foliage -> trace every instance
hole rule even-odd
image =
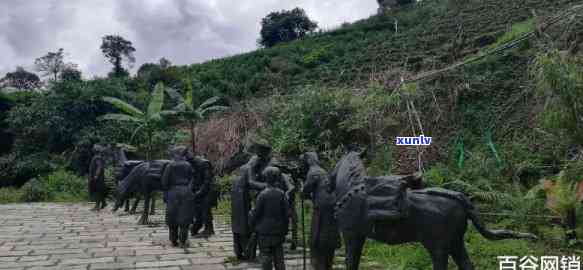
[[[490,45],[489,48],[492,49],[499,47],[501,45],[517,39],[522,37],[526,34],[534,30],[535,28],[535,20],[531,18],[525,21],[516,23],[512,25],[510,30],[506,32],[502,36],[497,39],[495,43]],[[525,49],[529,48],[529,44],[530,43],[526,42],[521,45],[520,49]]]
[[[320,151],[328,151],[349,143],[360,143],[366,145],[376,145],[379,141],[386,142],[386,131],[395,125],[397,120],[391,117],[391,113],[400,101],[398,92],[390,93],[372,84],[368,88],[359,93],[348,89],[331,89],[315,87],[308,87],[295,94],[286,96],[273,96],[265,114],[270,116],[265,132],[269,134],[270,142],[276,152],[287,154],[297,154],[309,149],[314,149]]]
[[[161,110],[164,104],[165,88],[164,83],[158,83],[151,94],[149,100],[149,104],[147,110],[143,111],[124,101],[118,98],[112,97],[103,97],[102,100],[108,103],[120,111],[122,113],[110,113],[100,116],[98,120],[108,120],[120,122],[127,122],[137,124],[129,141],[133,142],[136,134],[141,133],[145,134],[147,140],[146,145],[147,159],[151,160],[154,148],[153,140],[156,131],[160,130],[163,124],[163,116],[173,114],[176,112]]]
[[[535,63],[532,68],[532,73],[537,83],[538,94],[546,98],[546,104],[544,113],[541,118],[542,124],[549,132],[557,134],[559,136],[567,136],[571,139],[573,143],[578,144],[583,140],[583,98],[583,69],[576,58],[562,55],[555,50],[546,53],[542,53],[537,56]]]
[[[581,201],[578,195],[578,182],[572,182],[565,173],[563,170],[559,175],[557,180],[551,190],[551,191],[554,196],[556,201],[554,206],[551,210],[553,211],[564,219],[566,219],[569,212],[573,210],[581,207]]]
[[[22,189],[20,189],[12,187],[7,187],[9,188],[0,188],[0,204],[17,203],[21,202],[23,197],[23,193]]]
[[[23,186],[21,188],[22,192],[23,192],[21,200],[25,202],[39,202],[45,200],[46,197],[47,199],[47,193],[41,180],[37,179],[38,178],[34,178],[29,181]]]
[[[265,47],[272,47],[277,44],[283,42],[287,42],[302,38],[317,28],[317,23],[310,20],[303,9],[299,8],[295,8],[288,11],[284,10],[277,12],[270,12],[261,22],[261,28],[259,44]]]
[[[173,88],[184,88],[183,77],[178,71],[177,67],[169,66],[170,64],[160,60],[163,63],[159,64],[149,63],[145,63],[138,69],[136,79],[142,81],[149,87],[153,87],[159,82],[163,82],[167,86]]]
[[[45,55],[36,59],[35,64],[36,70],[43,73],[43,76],[52,76],[52,79],[56,81],[62,73],[66,70],[76,70],[76,65],[71,63],[65,63],[64,58],[64,51],[61,47],[58,51],[54,52],[49,52]]]
[[[85,201],[89,198],[86,179],[71,173],[63,169],[59,169],[41,178],[43,190],[47,194],[45,200],[52,201]]]
[[[86,201],[88,198],[87,184],[85,179],[61,168],[53,172],[44,176],[40,176],[32,179],[20,188],[1,188],[0,191],[0,203],[33,202],[49,201],[66,202]]]
[[[15,99],[10,95],[0,92],[0,155],[9,151],[12,145],[14,139],[13,135],[8,130],[8,124],[6,121],[7,112],[15,105]]]
[[[72,66],[69,66],[64,69],[63,69],[59,77],[61,80],[66,81],[81,81],[82,79],[82,72],[76,68]]]
[[[128,72],[123,68],[122,63],[124,57],[128,63],[131,64],[135,62],[133,54],[136,50],[133,46],[131,42],[118,35],[107,35],[102,38],[101,50],[104,55],[110,62],[114,66],[111,75],[113,77],[124,77],[128,75]]]
[[[582,181],[583,181],[583,161],[579,160],[575,160],[575,161],[568,162],[565,166],[563,171],[562,172],[562,179],[567,183],[578,183]]]
[[[1,156],[0,157],[0,187],[15,186],[21,186],[28,180],[41,174],[47,173],[54,169],[59,165],[58,162],[52,160],[46,152],[44,152],[25,154],[16,152]]]
[[[23,90],[30,89],[34,89],[40,87],[41,84],[40,79],[36,74],[27,71],[21,67],[17,67],[14,72],[8,72],[5,76],[0,82],[5,81],[5,86],[12,87]]]
[[[201,102],[195,99],[195,92],[189,79],[185,84],[186,86],[184,97],[182,96],[176,91],[170,88],[166,88],[166,91],[177,101],[178,105],[174,108],[174,112],[183,122],[188,123],[191,137],[191,144],[193,153],[196,153],[196,139],[195,126],[198,122],[203,120],[209,114],[213,112],[223,111],[229,108],[226,106],[215,105],[220,101],[220,98],[215,96]]]

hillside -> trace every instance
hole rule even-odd
[[[439,69],[478,55],[535,28],[534,13],[540,21],[578,2],[570,0],[552,1],[531,0],[523,1],[484,0],[453,6],[444,1],[425,1],[415,6],[403,8],[379,15],[298,41],[206,63],[182,67],[183,76],[196,78],[220,94],[244,100],[255,98],[292,94],[303,88],[365,89],[373,82],[390,92],[397,86],[401,77],[409,78],[424,72]],[[536,112],[541,110],[534,95],[534,85],[529,78],[528,65],[536,55],[537,48],[522,48],[510,50],[502,56],[494,55],[474,64],[442,74],[417,85],[419,91],[412,97],[423,124],[424,132],[435,137],[436,144],[425,150],[424,162],[430,166],[453,158],[448,153],[465,146],[468,150],[475,145],[483,146],[486,133],[493,139],[494,144],[522,140],[529,135],[519,131],[534,128]],[[383,140],[410,132],[410,120],[405,108],[402,104],[392,109],[398,123],[390,128],[381,126]],[[391,166],[398,172],[407,173],[415,170],[416,149],[403,147],[394,151],[397,159]],[[368,144],[372,142],[360,137],[368,135],[366,130],[352,130],[338,143],[348,143],[349,139]],[[537,157],[535,164],[552,163],[550,172],[557,172],[558,164],[547,157]],[[321,150],[326,141],[308,140],[307,145]],[[288,149],[283,152],[298,152],[302,149]],[[311,137],[321,137],[320,133]]]
[[[334,166],[346,144],[357,143],[367,150],[367,167],[371,175],[411,173],[422,169],[425,184],[465,192],[478,206],[489,226],[532,231],[542,238],[537,244],[518,241],[487,242],[473,230],[466,239],[477,269],[494,269],[500,254],[528,255],[572,254],[579,246],[568,232],[583,233],[581,204],[573,187],[581,182],[583,173],[583,152],[579,135],[582,130],[581,111],[573,108],[581,105],[583,74],[581,67],[582,17],[580,1],[527,0],[523,1],[483,0],[455,6],[447,3],[465,1],[424,1],[416,6],[398,9],[298,41],[206,63],[182,67],[183,74],[198,79],[218,93],[239,100],[245,105],[243,111],[254,116],[250,130],[257,128],[271,143],[279,156],[293,157],[306,150],[318,150],[327,168]],[[367,245],[366,255],[373,269],[429,269],[429,255],[418,245],[391,247],[373,242]],[[247,129],[239,125],[235,131],[217,132],[225,127],[233,127],[230,114],[227,118],[215,118],[198,128],[202,138],[199,143],[211,150],[216,141],[230,141],[231,136],[215,136],[221,134],[244,135]],[[412,136],[421,134],[434,137],[430,147],[394,146],[395,136]],[[567,221],[566,213],[578,209],[578,226],[565,231],[550,220]],[[425,79],[401,85],[401,78],[406,80],[451,66],[457,68],[438,73]],[[516,39],[523,39],[521,43],[493,54],[488,54]],[[544,204],[547,198],[560,198],[556,204]],[[569,17],[563,13],[576,9]]]
[[[459,7],[452,7],[445,1],[425,1],[415,6],[392,11],[385,15],[379,15],[323,33],[318,33],[303,40],[280,45],[269,49],[262,49],[249,53],[184,67],[186,73],[213,87],[226,95],[242,98],[251,95],[268,95],[274,93],[288,93],[295,87],[312,84],[320,84],[330,86],[362,87],[367,85],[371,74],[380,73],[393,79],[401,72],[412,73],[443,67],[467,56],[493,43],[516,23],[525,21],[533,16],[533,10],[539,16],[549,15],[577,2],[572,0],[547,1],[537,0],[505,1],[499,0],[472,1]]]
[[[365,162],[369,175],[406,174],[422,171],[424,185],[463,192],[477,205],[481,216],[491,227],[528,231],[540,237],[540,242],[513,241],[489,242],[471,228],[465,238],[477,269],[494,269],[499,255],[527,256],[580,254],[581,242],[575,237],[583,235],[583,180],[583,6],[579,0],[425,0],[413,6],[403,7],[328,31],[315,33],[303,39],[248,53],[186,66],[155,67],[135,76],[57,81],[50,83],[45,91],[25,91],[0,96],[0,136],[11,143],[0,146],[0,202],[87,200],[84,175],[91,159],[93,145],[116,143],[134,146],[131,159],[168,158],[168,147],[175,144],[194,145],[197,153],[210,159],[220,178],[218,187],[223,194],[229,194],[233,171],[238,167],[226,162],[246,155],[243,151],[251,135],[272,144],[275,156],[286,164],[297,165],[299,153],[317,150],[325,169],[333,168],[348,144],[356,144],[365,151]],[[366,261],[392,269],[429,269],[429,256],[420,245],[387,246],[370,241],[365,252]],[[395,136],[432,136],[431,146],[395,146]],[[230,105],[228,110],[202,116],[203,107],[211,104]],[[218,207],[226,215],[230,206],[227,195]],[[107,178],[113,182],[113,170],[108,167]],[[192,111],[169,111],[188,108]]]

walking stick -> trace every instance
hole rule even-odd
[[[304,200],[303,196],[300,195],[301,203],[301,210],[302,228],[302,233],[303,251],[303,270],[306,270],[306,243],[305,228],[304,205]]]

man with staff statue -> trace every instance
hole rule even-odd
[[[285,270],[285,265],[283,247],[283,242],[288,231],[289,219],[289,206],[288,201],[283,191],[277,187],[278,183],[283,181],[283,177],[279,169],[275,167],[268,167],[262,172],[262,176],[266,183],[266,188],[262,190],[257,197],[256,206],[249,214],[250,225],[256,233],[261,255],[262,270],[271,270],[274,266],[276,270]]]
[[[191,236],[208,237],[214,234],[213,218],[211,209],[217,205],[217,198],[213,169],[210,161],[200,156],[195,156],[188,160],[195,171],[195,173],[192,185],[196,191],[194,199],[195,203],[195,218],[194,223],[191,228]],[[204,225],[204,229],[200,234],[199,231]]]
[[[313,205],[313,209],[311,222],[310,253],[312,268],[315,270],[332,270],[335,249],[340,248],[340,239],[334,214],[335,194],[330,191],[328,174],[320,165],[317,153],[313,152],[307,152],[300,158],[307,173],[302,191],[302,197],[306,199],[311,199]]]

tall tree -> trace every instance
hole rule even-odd
[[[108,35],[104,37],[103,36],[102,41],[101,50],[104,55],[109,61],[114,66],[111,75],[118,77],[123,76],[127,76],[128,72],[123,67],[123,63],[124,57],[130,65],[135,62],[135,58],[133,54],[136,50],[133,46],[131,41],[129,41],[118,35]]]
[[[229,107],[225,106],[216,105],[220,99],[219,97],[212,97],[197,105],[197,102],[194,98],[194,90],[191,81],[187,80],[185,83],[185,94],[183,98],[176,90],[170,88],[166,88],[168,95],[178,101],[178,105],[174,108],[174,112],[180,117],[182,121],[189,124],[191,139],[191,145],[193,153],[196,153],[196,138],[195,127],[197,122],[203,120],[209,113],[226,110]]]
[[[152,157],[153,147],[152,140],[155,131],[159,129],[164,115],[175,114],[173,111],[164,111],[162,108],[164,103],[165,87],[163,83],[158,83],[151,94],[147,110],[143,111],[124,101],[114,97],[103,97],[104,101],[110,104],[122,113],[110,113],[99,117],[99,120],[108,120],[129,122],[133,122],[138,124],[131,139],[131,142],[138,132],[145,132],[147,139],[147,158],[149,161]]]
[[[7,73],[5,77],[1,80],[6,86],[13,87],[19,89],[32,89],[40,87],[40,78],[35,74],[31,72],[26,71],[23,67],[16,67],[16,71]]]
[[[296,8],[288,11],[284,10],[277,12],[271,12],[261,21],[260,44],[265,47],[271,47],[281,42],[286,42],[298,39],[313,31],[318,27],[317,23],[309,19],[304,10],[300,8]]]
[[[66,67],[64,60],[64,51],[61,47],[58,51],[54,52],[49,52],[44,56],[40,57],[35,60],[35,67],[37,71],[41,72],[43,76],[50,76],[56,81],[59,75]]]

